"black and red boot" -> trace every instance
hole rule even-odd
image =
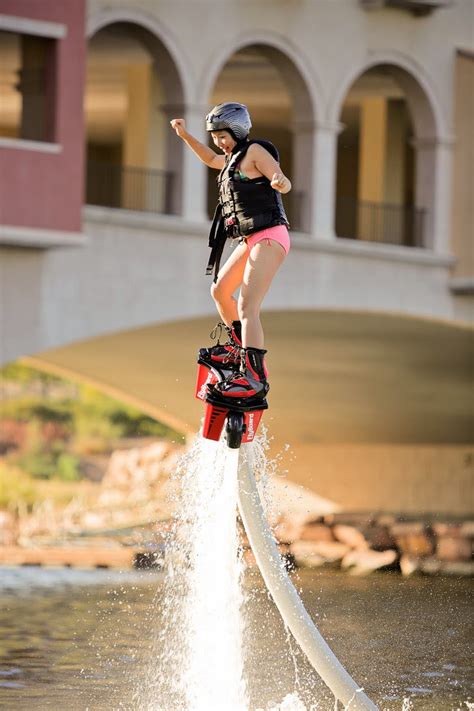
[[[199,354],[200,358],[210,365],[219,365],[233,369],[239,366],[241,358],[240,351],[242,347],[241,332],[241,322],[236,320],[232,322],[232,326],[230,327],[223,323],[219,323],[211,333],[211,337],[218,339],[217,344],[209,348],[201,348]],[[222,344],[219,342],[219,338],[223,330],[227,333],[228,339],[226,343]]]
[[[265,398],[269,388],[267,380],[268,373],[265,365],[265,361],[264,357],[267,351],[263,349],[249,347],[241,349],[241,366],[239,371],[232,374],[223,381],[216,384],[215,388],[218,393],[226,397],[246,399],[253,398]]]

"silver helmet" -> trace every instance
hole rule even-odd
[[[239,103],[227,102],[215,106],[206,117],[206,130],[209,132],[223,130],[228,130],[234,136],[237,141],[244,140],[248,135],[252,125],[249,113],[246,106]]]

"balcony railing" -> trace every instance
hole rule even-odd
[[[172,197],[173,175],[167,171],[125,166],[99,162],[89,161],[87,165],[86,194],[86,203],[92,205],[167,214],[172,214]]]
[[[91,205],[152,212],[163,214],[172,214],[172,199],[173,175],[166,171],[124,166],[102,162],[88,161],[87,166],[86,195],[86,203]],[[306,204],[306,193],[291,190],[288,194],[283,196],[283,200],[292,230],[300,231],[304,227],[302,218],[303,210]]]
[[[409,206],[402,206],[384,203],[357,202],[353,199],[340,197],[337,201],[336,216],[336,234],[341,237],[358,239],[364,241],[392,244],[413,247],[423,247],[425,243],[424,232],[426,209]]]

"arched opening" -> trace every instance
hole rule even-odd
[[[336,234],[340,237],[414,247],[427,246],[428,212],[431,206],[424,191],[420,189],[419,178],[423,167],[416,150],[416,137],[433,133],[430,123],[433,116],[424,116],[428,103],[420,88],[406,72],[390,65],[378,65],[367,70],[354,82],[346,95],[339,118],[343,126],[338,140],[336,198]]]
[[[181,198],[179,149],[170,142],[168,122],[169,107],[183,104],[182,89],[177,70],[169,53],[159,38],[147,29],[130,22],[114,22],[99,30],[89,41],[85,101],[87,155],[86,203],[96,205],[171,214],[180,212]]]
[[[284,199],[285,207],[293,230],[309,230],[311,176],[307,172],[311,161],[302,162],[301,136],[296,129],[298,122],[312,124],[314,120],[310,97],[303,78],[292,61],[278,49],[262,44],[253,44],[238,50],[229,58],[216,79],[209,101],[210,106],[227,101],[238,101],[248,106],[252,119],[253,127],[251,133],[251,138],[264,138],[273,142],[279,150],[282,170],[292,179],[293,189]],[[208,196],[208,210],[211,215],[217,198],[217,191],[214,171],[209,173]]]

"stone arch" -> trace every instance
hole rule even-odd
[[[338,121],[346,95],[357,79],[369,70],[377,66],[384,65],[391,67],[394,75],[405,93],[413,115],[415,127],[417,131],[417,137],[422,138],[446,137],[448,135],[447,122],[440,103],[437,99],[435,91],[421,66],[401,53],[379,52],[371,55],[370,59],[362,61],[350,70],[338,85],[329,102],[328,109],[328,121],[334,124]]]
[[[204,74],[198,82],[196,94],[200,97],[209,97],[220,73],[233,54],[247,47],[257,45],[266,51],[270,59],[275,62],[293,92],[299,108],[303,109],[305,114],[310,115],[312,121],[320,120],[322,114],[323,98],[322,85],[318,76],[309,70],[311,64],[308,59],[302,56],[301,51],[294,47],[288,39],[275,33],[265,32],[258,32],[252,33],[247,32],[237,37],[233,41],[228,38],[226,42],[222,43],[211,58]]]
[[[142,10],[134,10],[125,7],[114,9],[110,8],[91,13],[87,20],[86,35],[88,40],[99,31],[110,25],[118,23],[128,23],[141,28],[144,33],[144,38],[148,37],[148,44],[152,43],[156,57],[165,63],[166,70],[170,72],[168,83],[172,97],[182,103],[187,103],[190,95],[194,79],[191,62],[184,56],[182,50],[170,29],[162,24],[157,17]]]
[[[411,146],[413,150],[414,173],[413,178],[413,203],[409,210],[397,216],[398,223],[417,222],[418,239],[407,242],[413,246],[420,246],[439,250],[443,234],[447,228],[446,198],[450,186],[446,179],[447,160],[446,145],[449,141],[447,127],[447,119],[430,80],[419,65],[400,53],[378,53],[351,69],[334,93],[328,107],[328,121],[333,122],[340,121],[344,103],[350,91],[358,81],[378,69],[391,77],[400,89],[407,107],[412,130]],[[367,220],[378,223],[385,210],[377,205],[376,211],[367,216]],[[356,222],[360,222],[359,204],[356,208]],[[389,221],[387,212],[387,221],[383,215],[381,222],[385,225]],[[389,205],[390,221],[393,215],[392,206]]]
[[[293,228],[309,231],[312,211],[313,187],[314,182],[312,169],[313,161],[307,159],[313,152],[313,136],[316,126],[316,117],[322,104],[320,82],[309,70],[310,65],[288,41],[276,34],[257,32],[253,34],[247,33],[219,47],[208,63],[208,70],[202,78],[198,89],[200,97],[207,99],[208,105],[215,101],[210,99],[220,77],[232,59],[253,51],[259,54],[278,74],[282,89],[289,96],[290,114],[282,112],[282,122],[278,130],[284,132],[282,159],[290,173],[293,184],[293,191],[289,194],[287,206],[293,214],[292,224]]]
[[[182,112],[187,103],[193,77],[191,64],[182,53],[171,32],[158,21],[156,17],[142,11],[136,11],[129,8],[116,8],[92,13],[88,18],[86,34],[89,41],[108,28],[128,27],[135,37],[143,46],[151,57],[153,73],[158,76],[161,87],[159,97],[153,97],[155,107],[159,112],[163,124],[161,141],[162,165],[159,166],[169,178],[164,211],[174,214],[181,214],[183,206],[183,161],[184,152],[182,142],[176,140],[172,132],[164,129],[167,121],[178,113]],[[154,181],[150,186],[150,193],[156,192],[156,185]]]

